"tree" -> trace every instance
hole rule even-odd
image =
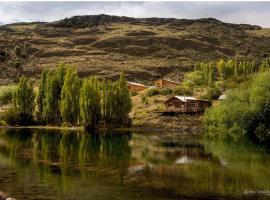
[[[107,81],[103,81],[101,88],[101,107],[102,119],[108,124],[118,124],[116,125],[124,124],[129,122],[129,113],[131,110],[132,106],[130,94],[128,89],[127,86],[125,78],[124,73],[121,73],[119,80],[115,82]]]
[[[31,79],[25,77],[21,77],[17,88],[13,95],[13,107],[15,111],[19,114],[20,120],[20,124],[24,125],[28,124],[32,121],[33,117],[33,114],[35,106],[35,96],[33,87],[33,83]]]
[[[48,69],[44,69],[42,73],[40,82],[39,83],[39,87],[37,97],[37,118],[41,123],[43,120],[43,119],[42,115],[44,107],[45,91],[47,75],[49,71]]]
[[[101,85],[101,109],[102,119],[108,124],[113,122],[113,117],[114,119],[113,113],[113,109],[112,111],[113,106],[114,96],[114,83],[108,80],[107,81],[103,81]]]
[[[115,103],[115,113],[114,111],[115,117],[115,122],[119,124],[128,122],[129,116],[129,112],[131,111],[132,105],[132,104],[129,91],[127,86],[124,73],[122,72],[120,75],[120,77],[117,83],[116,90],[116,97],[115,95],[116,100],[114,101]]]
[[[270,85],[269,81],[270,77],[270,71],[265,72],[256,74],[252,77],[252,81],[247,87],[243,88],[239,88],[232,90],[227,94],[227,98],[219,104],[206,111],[204,118],[204,123],[210,135],[219,136],[231,136],[235,138],[245,136],[256,142],[265,143],[269,144],[270,140]]]
[[[44,70],[40,83],[38,99],[37,104],[38,102],[38,112],[40,117],[40,113],[42,113],[40,119],[40,121],[48,123],[57,124],[61,123],[60,103],[61,91],[64,83],[64,79],[66,71],[66,66],[62,64],[62,65],[57,66],[59,67],[55,70]]]
[[[64,122],[66,122],[70,123],[74,125],[78,124],[80,112],[79,111],[79,98],[80,94],[79,93],[81,84],[76,70],[72,67],[68,67],[67,70],[64,81],[64,84],[61,92],[61,96],[60,109],[62,118]]]
[[[92,78],[84,80],[80,92],[80,113],[82,120],[83,125],[86,127],[96,127],[98,124],[101,118],[101,108],[100,103],[101,99],[100,94],[100,83],[98,79],[92,77]]]

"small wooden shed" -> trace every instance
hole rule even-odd
[[[133,82],[127,82],[127,85],[130,92],[139,92],[144,90],[148,88],[148,87],[142,84]]]
[[[167,112],[186,113],[199,113],[204,112],[205,109],[211,106],[211,102],[207,100],[199,100],[193,97],[183,96],[174,96],[172,97],[166,101],[165,102],[166,110]]]
[[[172,89],[177,87],[179,86],[179,82],[174,81],[165,79],[159,79],[155,81],[155,86],[158,88],[172,88]]]

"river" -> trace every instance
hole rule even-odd
[[[158,200],[181,199],[270,199],[270,153],[266,149],[258,147],[247,142],[218,141],[208,140],[198,136],[194,133],[185,132],[179,133],[141,133],[119,132],[92,134],[79,131],[67,131],[32,129],[1,129],[0,134],[0,190],[17,199],[39,199],[43,200],[58,199],[83,200]]]

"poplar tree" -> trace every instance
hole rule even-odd
[[[120,77],[117,83],[116,92],[116,99],[115,103],[116,103],[115,121],[118,123],[123,123],[127,122],[129,118],[129,113],[131,110],[132,106],[130,94],[126,82],[124,73],[122,72],[120,75]]]
[[[46,82],[45,91],[45,95],[43,112],[42,116],[44,121],[48,124],[56,124],[60,122],[59,107],[58,100],[57,79],[56,74],[54,70],[50,70],[47,75]]]
[[[43,121],[42,112],[43,114],[44,105],[45,93],[46,81],[47,75],[49,71],[48,69],[44,69],[41,76],[41,80],[40,80],[38,92],[37,97],[37,119],[41,122]]]
[[[63,86],[65,74],[66,72],[66,67],[64,64],[60,64],[56,70],[44,70],[44,76],[47,76],[41,79],[39,91],[40,95],[38,99],[38,104],[40,109],[42,108],[42,121],[47,123],[58,124],[61,122],[60,103],[61,91]]]
[[[84,80],[80,92],[80,113],[83,125],[86,127],[91,127],[89,126],[95,127],[97,126],[101,118],[101,107],[100,102],[101,104],[100,89],[100,84],[98,79],[92,77],[92,78]]]
[[[15,111],[19,114],[20,118],[20,123],[23,125],[28,124],[32,121],[33,117],[33,114],[35,106],[35,96],[33,86],[33,81],[30,79],[25,77],[21,77],[17,88],[13,95],[13,107]]]
[[[70,123],[74,125],[78,124],[79,120],[79,114],[80,116],[79,110],[79,106],[80,86],[80,81],[77,72],[78,71],[71,67],[68,67],[67,70],[64,81],[64,84],[61,93],[61,99],[60,106],[61,116],[64,122],[66,122]]]
[[[102,118],[106,124],[108,124],[112,123],[114,118],[113,113],[114,104],[115,96],[114,91],[115,85],[112,81],[106,80],[108,81],[103,81],[101,85],[101,110]]]

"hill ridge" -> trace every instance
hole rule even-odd
[[[52,22],[37,22],[8,24],[0,27],[0,67],[2,71],[0,75],[0,83],[6,83],[16,81],[22,75],[38,78],[43,68],[53,68],[60,63],[70,63],[77,67],[80,76],[96,75],[114,80],[122,69],[127,75],[128,80],[146,83],[164,76],[174,79],[176,72],[181,75],[187,71],[192,70],[196,62],[224,59],[252,59],[259,60],[270,55],[270,30],[255,25],[237,24],[226,23],[213,18],[191,19],[159,18],[135,18],[106,15],[88,15],[86,16],[76,16]]]

